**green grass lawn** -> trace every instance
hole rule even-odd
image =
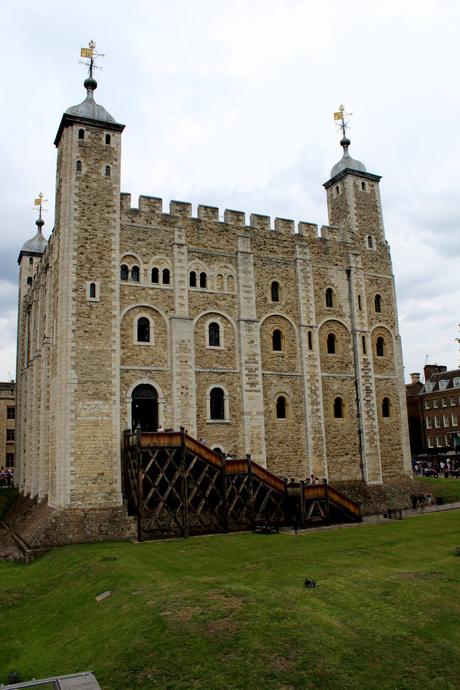
[[[446,502],[453,502],[460,501],[460,479],[452,478],[445,479],[444,477],[433,478],[431,477],[416,477],[417,483],[420,482],[420,487],[425,491],[431,491],[435,497],[438,496],[444,497]]]
[[[5,682],[8,671],[19,670],[28,679],[92,669],[104,690],[158,689],[295,689],[359,690],[454,689],[460,688],[460,558],[454,551],[460,544],[460,511],[431,514],[378,526],[368,526],[296,536],[237,534],[138,544],[121,543],[65,547],[54,551],[28,565],[0,562],[0,682]],[[113,596],[97,604],[94,597],[105,590],[113,590]],[[304,577],[313,577],[319,585],[314,589],[304,588]]]

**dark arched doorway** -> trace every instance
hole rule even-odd
[[[156,431],[158,427],[158,396],[157,392],[153,386],[146,384],[141,384],[134,389],[132,393],[132,429],[135,430],[139,425],[142,432],[147,432]]]

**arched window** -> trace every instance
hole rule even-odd
[[[333,409],[334,413],[334,418],[343,418],[343,402],[341,398],[337,397],[334,401],[334,405]]]
[[[221,292],[224,291],[224,278],[222,274],[218,274],[216,277],[216,289]]]
[[[220,325],[216,322],[211,322],[208,326],[208,345],[212,347],[220,347]]]
[[[27,285],[30,285],[28,286],[32,285],[32,277],[28,277],[27,280]]]
[[[82,164],[80,160],[77,160],[76,163],[76,172],[77,174],[81,174],[82,170]]]
[[[85,132],[84,129],[79,129],[78,132],[78,139],[80,140],[84,140],[85,136]]]
[[[309,350],[313,350],[312,332],[310,331],[308,331],[308,348]]]
[[[96,284],[93,282],[91,282],[89,286],[89,298],[94,299],[96,298]]]
[[[375,312],[380,313],[381,313],[381,299],[382,299],[380,294],[376,294],[374,298],[374,304]]]
[[[366,339],[364,335],[362,337],[362,350],[363,354],[366,354]]]
[[[159,282],[159,270],[157,267],[153,267],[151,271],[151,282],[154,284],[158,284]]]
[[[373,240],[372,236],[369,235],[367,238],[367,242],[368,248],[373,249],[374,243],[373,245]]]
[[[106,134],[105,137],[105,143],[106,145],[110,145],[111,143],[111,136],[110,134]]]
[[[361,295],[358,295],[358,308],[361,312],[362,309],[362,306]]]
[[[199,282],[200,288],[206,288],[207,284],[207,276],[205,272],[201,272],[199,276]]]
[[[325,295],[325,299],[326,307],[331,308],[334,306],[334,294],[333,290],[330,287],[326,289]]]
[[[336,337],[334,333],[329,333],[327,337],[327,353],[330,354],[335,354],[336,352]]]
[[[105,177],[111,177],[111,169],[109,165],[105,166]]]
[[[123,264],[120,267],[120,279],[123,281],[127,281],[129,276],[129,270],[127,265]]]
[[[382,403],[382,416],[385,417],[390,417],[390,400],[388,397],[384,397]]]
[[[376,345],[376,352],[377,356],[382,357],[384,356],[384,338],[380,336],[377,338]]]
[[[137,322],[137,342],[150,342],[150,322],[148,318],[144,317],[140,317]]]
[[[274,302],[279,302],[280,300],[280,287],[278,281],[273,281],[271,284],[271,301]]]
[[[366,189],[366,184],[363,180],[361,183],[361,187],[362,191],[365,191]]]
[[[276,401],[276,417],[279,419],[285,419],[286,417],[286,398],[283,396],[279,396]]]
[[[197,284],[196,279],[196,273],[195,271],[191,271],[189,275],[189,286],[192,287],[196,287]]]
[[[233,292],[234,290],[234,279],[233,275],[228,275],[227,278],[227,291],[229,292]]]
[[[272,347],[273,351],[278,351],[278,352],[282,351],[282,333],[280,329],[275,329],[272,334]]]
[[[163,284],[169,285],[170,283],[170,271],[168,268],[164,268],[162,272],[162,280]]]
[[[131,278],[133,282],[139,282],[140,274],[140,270],[138,266],[136,265],[134,265],[131,270]]]
[[[210,418],[214,420],[221,420],[225,419],[225,414],[224,393],[223,389],[215,387],[210,392]]]

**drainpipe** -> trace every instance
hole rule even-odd
[[[353,288],[352,281],[352,269],[347,267],[346,272],[348,284],[350,311],[350,318],[352,330],[353,355],[354,369],[355,374],[354,379],[357,408],[358,428],[358,438],[361,476],[363,481],[366,481],[365,463],[364,456],[364,438],[363,419],[362,400],[359,370],[359,348],[358,335],[356,327]]]

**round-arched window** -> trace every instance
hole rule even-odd
[[[131,278],[133,282],[139,282],[140,274],[140,270],[138,266],[136,265],[134,265],[131,270]]]
[[[126,281],[128,280],[129,272],[128,266],[124,264],[123,263],[120,267],[120,278],[122,281]]]
[[[343,418],[344,415],[343,402],[342,398],[338,397],[336,397],[334,401],[333,409],[334,413],[334,418]]]
[[[151,282],[154,284],[158,284],[159,282],[159,270],[157,267],[153,267],[151,271]]]
[[[391,407],[390,399],[388,397],[384,397],[382,403],[382,416],[385,417],[390,417],[390,413]]]
[[[329,333],[327,336],[327,353],[330,354],[336,354],[336,337],[334,333]]]
[[[211,347],[220,347],[220,327],[219,323],[215,322],[211,322],[208,326],[208,345]]]
[[[189,286],[192,287],[196,287],[197,283],[196,271],[191,271],[189,275]]]
[[[210,390],[210,418],[213,420],[221,420],[225,419],[225,411],[224,392],[222,388],[216,387]]]
[[[380,357],[384,357],[384,351],[385,347],[384,342],[384,338],[381,336],[379,336],[376,341],[376,355]]]
[[[287,415],[286,414],[287,407],[286,402],[286,398],[283,396],[279,396],[276,401],[276,417],[279,419],[285,419]]]
[[[375,312],[377,313],[381,313],[382,309],[382,299],[380,294],[376,294],[374,298],[374,304]]]
[[[271,284],[271,301],[274,302],[279,302],[280,300],[280,286],[278,281],[273,281]]]
[[[329,288],[326,289],[325,296],[325,301],[326,307],[331,308],[334,306],[334,294],[333,289],[329,287]]]
[[[144,317],[140,317],[137,322],[137,342],[150,342],[150,322],[148,318]]]
[[[278,351],[278,352],[282,351],[282,333],[280,329],[275,329],[272,334],[272,347],[273,351]]]

